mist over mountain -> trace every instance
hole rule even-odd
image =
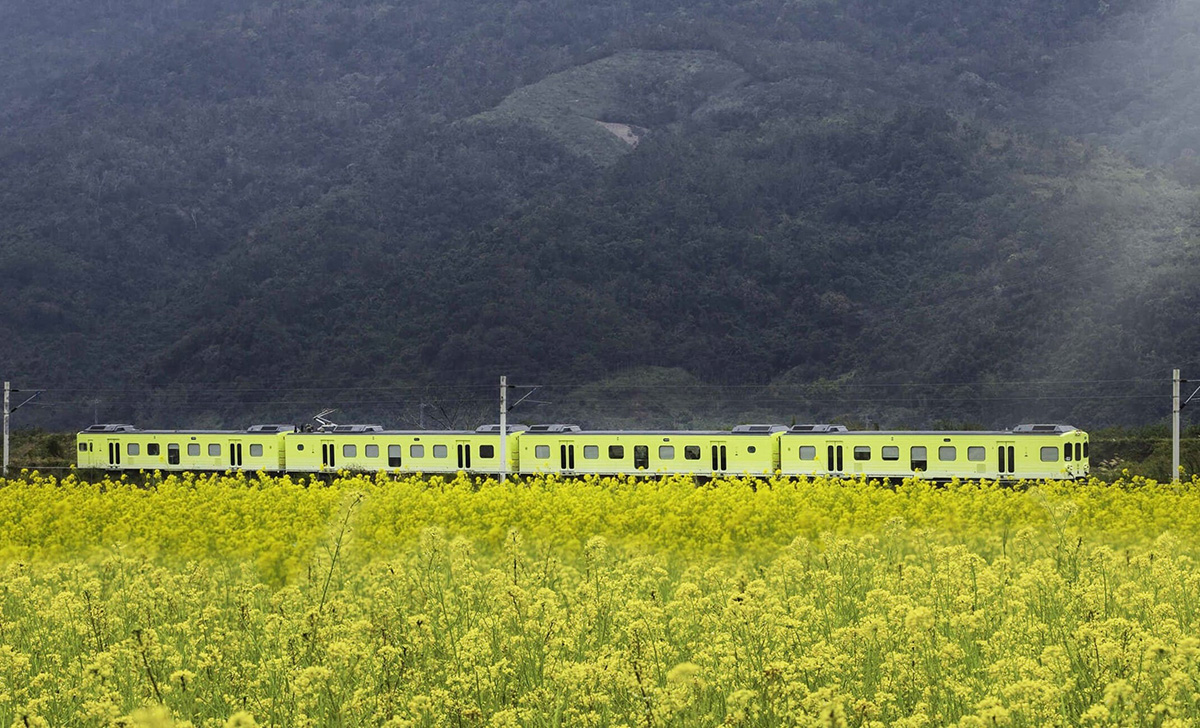
[[[486,409],[496,374],[563,384],[551,413],[595,423],[694,424],[716,417],[853,418],[894,426],[954,419],[989,424],[1065,418],[1082,427],[1159,418],[1171,367],[1199,367],[1197,190],[1200,183],[1200,11],[1195,3],[1142,0],[775,0],[711,2],[403,2],[209,0],[111,3],[51,0],[0,5],[0,356],[7,379],[52,389],[25,421],[70,427],[97,418],[183,426],[302,416],[324,403],[370,419],[411,420],[416,392],[453,384],[440,406]]]

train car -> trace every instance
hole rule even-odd
[[[371,472],[382,471],[401,473],[452,473],[463,471],[484,474],[499,474],[501,470],[499,425],[485,425],[473,431],[432,430],[388,431],[377,425],[336,425],[320,431],[296,433],[288,437],[286,453],[287,471],[292,472],[319,472],[350,470]],[[506,446],[507,472],[516,474],[518,463],[518,442],[524,426],[509,426]]]
[[[701,476],[738,475],[769,475],[779,468],[778,439],[786,427],[782,425],[741,425],[730,431],[584,431],[576,425],[548,424],[531,426],[520,440],[520,473],[525,474],[554,473],[568,475],[604,474],[658,475],[665,474],[689,474]]]
[[[850,431],[840,425],[741,425],[730,431],[584,431],[575,425],[549,424],[530,427],[510,426],[506,456],[509,473],[608,474],[654,475],[665,474],[766,476],[778,472],[789,476],[822,475],[902,479],[917,474],[932,479],[969,478],[999,480],[1084,478],[1089,472],[1088,434],[1068,425],[1043,424],[1021,425],[1007,431]],[[371,472],[500,474],[499,425],[487,425],[472,431],[388,431],[377,425],[332,425],[315,432],[297,432],[293,425],[256,425],[244,431],[214,430],[140,430],[128,424],[95,425],[78,434],[78,467],[112,470],[324,472],[344,469]]]
[[[1030,424],[1003,431],[850,431],[837,425],[802,425],[791,428],[780,437],[780,470],[785,475],[834,475],[899,478],[916,475],[937,480],[956,478],[1003,480],[1038,479],[1073,479],[1086,477],[1089,471],[1088,434],[1069,425]]]
[[[206,471],[238,470],[279,472],[286,470],[284,438],[296,428],[291,425],[255,425],[244,431],[220,430],[141,430],[129,424],[97,424],[77,434],[77,467],[117,470]]]

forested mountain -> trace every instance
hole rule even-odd
[[[609,422],[618,411],[664,425],[698,422],[690,399],[645,412],[643,396],[730,400],[719,416],[846,417],[892,425],[1068,418],[1081,425],[1147,421],[1159,416],[1170,367],[1200,367],[1197,303],[1200,122],[1196,122],[1200,13],[1189,4],[1138,0],[830,0],[606,1],[133,0],[121,3],[49,0],[0,4],[0,362],[18,384],[51,388],[29,421],[70,426],[93,416],[152,424],[239,424],[252,417],[297,417],[327,403],[372,419],[402,417],[419,387],[489,385],[497,374],[592,386],[560,391],[555,414]]]

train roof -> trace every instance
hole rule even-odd
[[[131,427],[127,429],[115,430],[100,430],[89,428],[79,433],[92,435],[101,434],[131,434],[138,435],[149,434],[156,435],[167,434],[190,435],[221,435],[236,436],[270,434],[274,435],[279,433],[272,433],[249,432],[245,430],[216,430],[196,429],[180,430],[158,429],[140,429]]]
[[[721,436],[772,435],[777,433],[794,436],[812,435],[857,437],[862,436],[992,436],[996,437],[1063,434],[1078,431],[1074,426],[1059,424],[1021,424],[1010,430],[880,430],[850,431],[839,425],[799,425],[786,428],[781,425],[740,425],[729,430],[582,430],[576,425],[549,425],[536,425],[525,431],[524,426],[509,425],[509,433],[530,436],[596,435],[673,436],[697,435],[704,436]],[[154,429],[142,430],[128,424],[96,424],[88,427],[78,434],[226,435],[231,436],[261,435],[285,433],[294,436],[321,436],[353,434],[418,436],[423,435],[441,435],[464,436],[482,434],[500,434],[498,425],[488,425],[472,430],[385,430],[378,426],[344,425],[335,430],[302,432],[289,425],[254,425],[245,430],[193,429]]]
[[[815,425],[796,425],[789,428],[782,425],[739,425],[730,430],[581,430],[573,426],[562,429],[543,430],[536,426],[528,432],[526,436],[572,434],[595,435],[692,435],[721,436],[768,435],[776,433],[797,436],[814,435],[835,436],[896,435],[958,436],[973,435],[1004,436],[1061,434],[1078,430],[1074,426],[1045,424],[1019,425],[1010,430],[850,430],[840,425],[819,424]]]
[[[292,436],[310,436],[327,437],[331,435],[450,435],[463,436],[480,434],[473,430],[390,430],[383,429],[379,430],[361,430],[336,432],[332,431],[293,432]]]
[[[741,431],[735,432],[728,430],[577,430],[566,432],[545,432],[531,431],[523,434],[527,437],[546,435],[665,435],[671,436],[676,435],[736,436],[741,437],[748,435],[768,436],[775,433],[769,432],[749,432]]]
[[[973,435],[1004,436],[1055,435],[1078,431],[1075,427],[1066,427],[1059,430],[967,430],[884,430],[848,431],[833,433],[817,433],[790,431],[784,434],[800,436],[814,434],[834,434],[840,436],[864,436],[897,435],[910,436],[914,435],[937,436],[969,436]]]
[[[138,429],[131,424],[111,424],[94,424],[81,431],[87,433],[105,433],[132,432]]]

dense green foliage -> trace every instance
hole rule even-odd
[[[856,415],[896,424],[959,416],[990,422],[1068,417],[1080,425],[1148,419],[1162,403],[1072,394],[1035,401],[1009,388],[991,397],[987,382],[1036,378],[1102,379],[1161,376],[1173,365],[1196,363],[1194,185],[1187,163],[1125,143],[1126,116],[1109,117],[1102,137],[1076,123],[1126,76],[1101,85],[1087,54],[1128,40],[1132,24],[1180,24],[1153,1],[855,0],[587,3],[568,0],[369,3],[354,0],[133,2],[110,6],[60,0],[0,11],[0,280],[0,356],[14,379],[40,385],[151,382],[163,390],[156,398],[106,396],[101,418],[178,425],[298,415],[320,407],[287,394],[287,382],[324,382],[337,386],[491,381],[498,372],[589,382],[651,366],[672,367],[683,382],[792,385],[823,381],[955,382],[981,388],[888,404],[849,395],[825,407],[795,399],[776,416]],[[30,418],[65,425],[86,419],[89,392],[80,390]],[[181,383],[278,384],[274,391],[196,395]],[[1140,68],[1180,86],[1184,71],[1157,57]],[[1182,110],[1164,119],[1176,149],[1192,134]],[[631,147],[597,122],[628,126],[640,141]],[[1171,94],[1155,86],[1141,103]]]

